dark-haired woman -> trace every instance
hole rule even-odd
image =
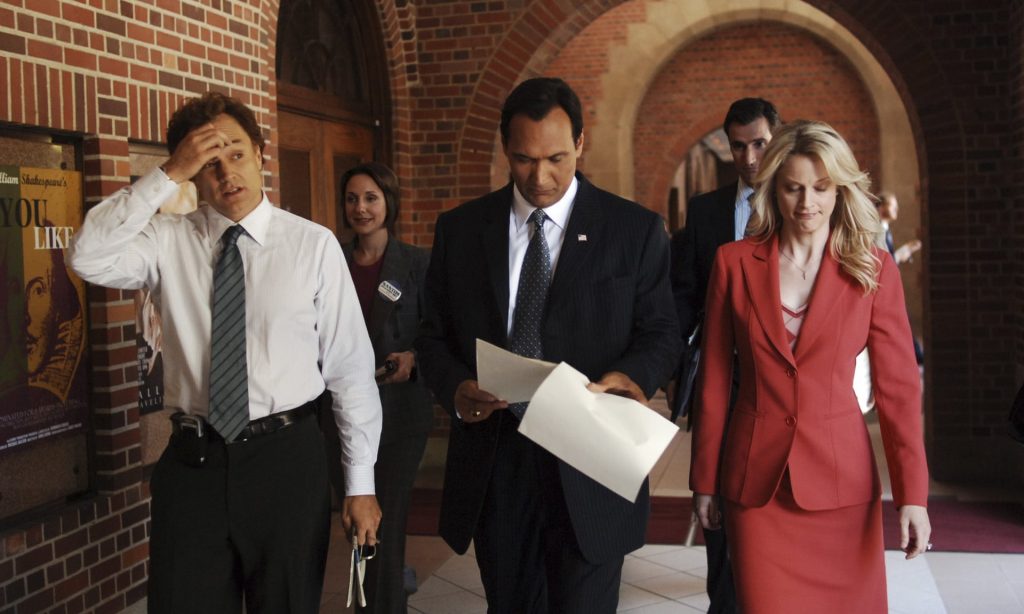
[[[429,391],[416,379],[416,359],[412,347],[420,323],[422,286],[428,260],[427,251],[399,241],[393,235],[399,208],[399,187],[397,177],[387,166],[371,162],[352,168],[343,175],[340,184],[343,206],[343,224],[355,233],[354,241],[343,247],[374,350],[383,412],[383,425],[375,472],[377,495],[383,513],[376,557],[368,561],[365,582],[368,607],[361,611],[383,614],[405,613],[407,595],[403,581],[405,530],[411,490],[433,421],[432,400]]]

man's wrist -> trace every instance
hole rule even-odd
[[[170,174],[167,167],[166,163],[165,163],[158,166],[159,169],[164,175],[167,179],[174,182],[178,184],[183,183],[183,181],[177,179]]]

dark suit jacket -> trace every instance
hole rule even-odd
[[[681,333],[688,338],[698,320],[698,315],[703,311],[708,282],[716,250],[722,245],[735,240],[735,202],[738,184],[734,183],[717,190],[694,197],[689,201],[685,229],[673,240],[672,285]]]
[[[668,244],[661,218],[645,208],[599,189],[577,173],[580,185],[549,291],[542,332],[545,361],[566,361],[594,381],[611,370],[625,372],[649,397],[667,378],[681,347],[672,307],[668,276]],[[453,414],[441,516],[441,534],[456,552],[465,552],[474,533],[490,477],[501,420],[515,419],[501,410],[482,423],[466,424],[454,415],[454,392],[462,381],[475,378],[475,338],[506,347],[509,289],[508,268],[508,226],[513,197],[511,185],[440,215],[436,224],[434,245],[427,277],[426,317],[417,346],[422,371],[439,402]],[[563,491],[581,551],[592,562],[610,561],[642,545],[649,507],[646,482],[633,504],[559,461]],[[514,483],[494,486],[515,489]]]
[[[920,378],[914,357],[900,276],[892,258],[883,249],[874,250],[881,263],[878,290],[867,295],[826,250],[794,350],[790,349],[782,316],[779,285],[778,240],[775,236],[763,244],[747,238],[719,249],[709,285],[700,387],[701,395],[692,449],[691,488],[701,494],[718,494],[745,507],[761,507],[770,500],[788,469],[794,499],[803,510],[824,510],[866,503],[882,494],[870,439],[852,384],[857,354],[866,346],[872,358],[872,384],[896,506],[927,504],[928,474],[922,435]],[[728,412],[734,355],[738,355],[741,384],[734,410]]]
[[[375,356],[375,367],[382,366],[387,354],[412,350],[418,332],[423,311],[423,285],[429,257],[426,250],[398,241],[391,236],[386,249],[380,275],[380,281],[389,281],[402,291],[398,301],[389,301],[376,291],[367,327]],[[382,444],[428,430],[433,419],[431,398],[428,389],[414,376],[411,381],[380,386],[382,407],[385,413],[402,412],[402,420],[386,420],[387,426],[398,426],[402,428],[387,428],[382,431]],[[354,245],[348,244],[342,247],[347,261],[351,267]]]

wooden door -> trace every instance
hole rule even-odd
[[[278,116],[281,189],[281,208],[323,225],[338,233],[342,226],[339,217],[339,181],[344,172],[358,163],[373,160],[373,133],[371,129],[354,123],[316,118],[281,110]]]

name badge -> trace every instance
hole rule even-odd
[[[389,281],[385,280],[380,283],[378,287],[378,293],[385,299],[392,302],[397,302],[402,293],[396,282]]]

